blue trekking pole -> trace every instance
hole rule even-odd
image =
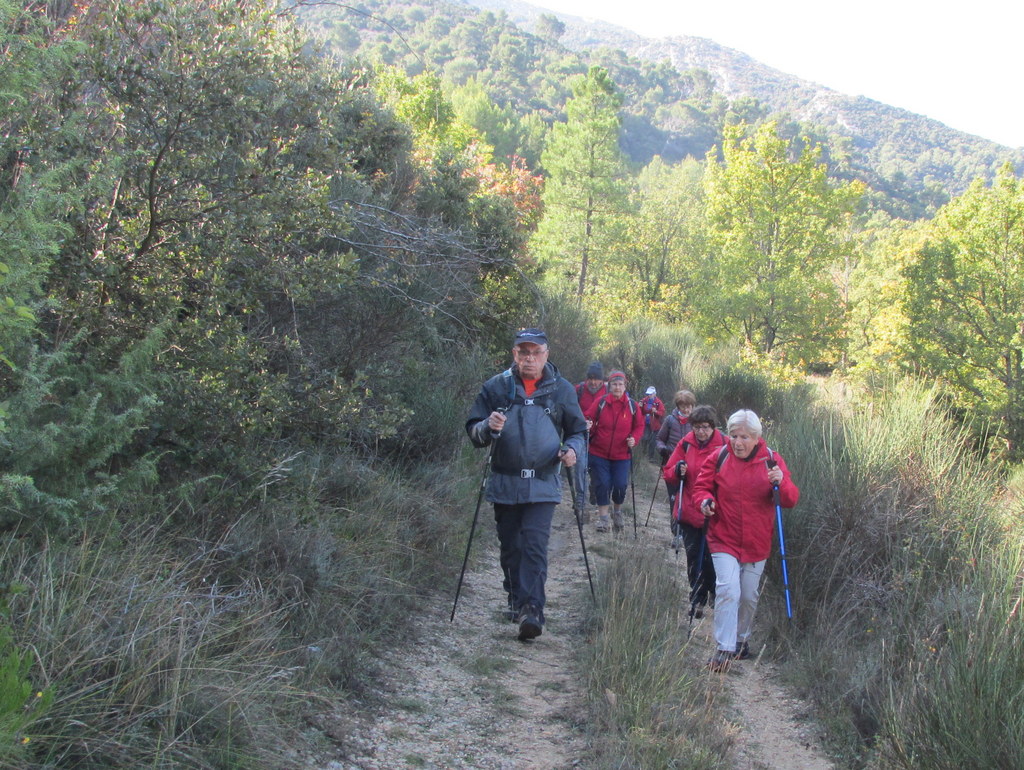
[[[780,500],[779,484],[773,482],[772,487],[773,502],[775,506],[777,527],[779,537],[783,583],[785,595],[787,618],[792,622],[792,610],[787,568],[785,545],[782,518],[782,510]],[[776,467],[777,464],[774,458],[769,458],[766,462],[769,469]]]

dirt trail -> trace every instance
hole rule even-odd
[[[585,748],[585,711],[581,673],[575,670],[573,649],[585,642],[583,622],[589,600],[586,573],[577,529],[568,502],[557,508],[550,546],[547,620],[542,637],[524,644],[515,639],[517,626],[501,617],[503,594],[490,508],[482,508],[474,548],[479,566],[466,575],[454,623],[449,622],[453,592],[443,592],[424,612],[416,642],[388,652],[380,662],[384,673],[378,691],[322,718],[320,728],[336,741],[337,753],[308,764],[317,770],[387,770],[412,767],[517,770],[558,770],[584,766],[579,759]],[[751,660],[735,665],[727,675],[708,675],[708,688],[723,689],[733,705],[730,714],[736,745],[734,768],[745,770],[823,770],[833,767],[821,750],[820,731],[809,718],[812,710],[781,686],[773,663]],[[642,540],[674,561],[662,504],[656,503],[650,526],[638,528]],[[713,647],[709,618],[695,625],[692,662],[699,667]],[[637,481],[637,506],[643,523],[650,498],[643,496]],[[602,568],[601,548],[587,549],[595,573]],[[595,533],[592,524],[584,529],[588,543],[612,536]],[[644,475],[655,472],[650,466],[637,470]]]

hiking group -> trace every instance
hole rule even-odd
[[[718,429],[718,415],[712,406],[698,404],[693,392],[681,388],[675,395],[673,411],[668,416],[654,386],[649,386],[639,403],[629,397],[625,372],[615,369],[606,376],[600,362],[590,364],[581,383],[573,387],[548,359],[549,346],[546,332],[536,328],[519,330],[512,342],[512,366],[485,381],[464,425],[473,445],[490,450],[481,492],[493,506],[509,617],[518,622],[518,638],[525,642],[543,634],[548,545],[554,509],[561,500],[561,467],[567,469],[580,536],[590,520],[589,505],[596,508],[595,532],[619,534],[624,530],[623,504],[632,480],[634,449],[640,443],[652,460],[656,455],[668,493],[673,544],[685,549],[691,620],[713,610],[716,651],[707,664],[712,671],[724,672],[733,660],[749,658],[749,643],[764,567],[772,546],[773,519],[781,529],[781,507],[793,508],[800,496],[781,455],[766,445],[760,418],[751,409],[739,409],[728,418],[725,433]]]

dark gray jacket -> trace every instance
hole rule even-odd
[[[548,362],[532,396],[527,398],[516,366],[489,379],[482,387],[471,410],[465,426],[472,443],[479,448],[494,443],[491,456],[491,469],[486,488],[488,502],[510,504],[561,501],[560,450],[572,448],[579,459],[583,455],[586,426],[573,386],[559,375],[557,368]],[[486,423],[490,413],[497,410],[507,410],[505,427],[499,436],[493,437]]]
[[[684,423],[682,415],[678,409],[673,409],[672,413],[664,419],[657,435],[656,445],[657,451],[663,455],[670,454],[681,439],[693,430],[687,419]]]

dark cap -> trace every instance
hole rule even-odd
[[[513,343],[513,347],[522,343],[532,343],[538,345],[547,345],[548,341],[545,332],[537,328],[528,328],[519,331],[515,336]]]
[[[591,363],[586,371],[585,379],[593,379],[604,380],[604,372],[602,364],[598,361],[595,361]]]

